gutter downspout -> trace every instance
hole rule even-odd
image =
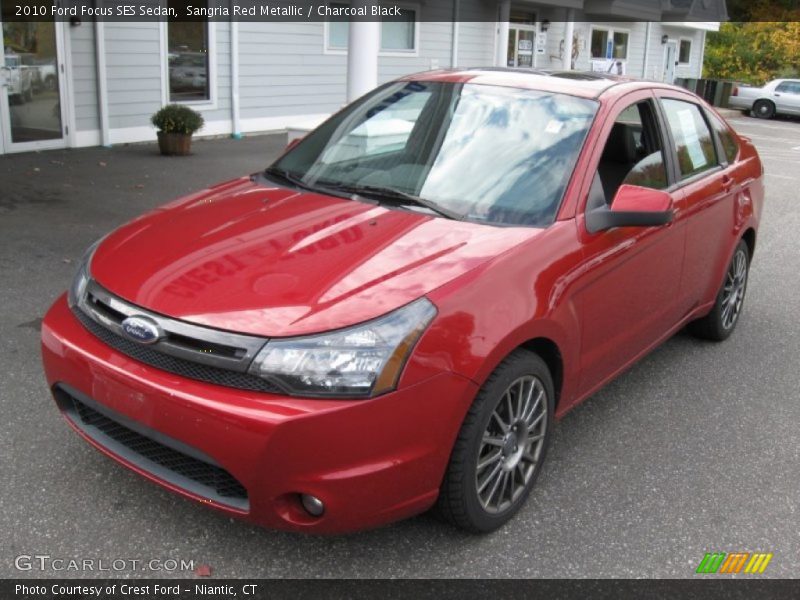
[[[105,39],[104,22],[98,19],[94,21],[95,47],[95,53],[97,84],[98,115],[100,127],[100,141],[102,146],[111,148],[108,109],[108,90],[106,72]]]
[[[239,72],[239,22],[231,19],[230,24],[230,45],[231,67],[231,124],[232,128],[231,137],[234,139],[242,139],[240,116]]]
[[[460,0],[453,0],[453,21],[452,28],[451,59],[451,68],[456,68],[458,61],[458,42],[460,31],[460,24],[459,20],[460,16]]]
[[[574,30],[574,23],[575,13],[574,9],[567,9],[566,16],[564,40],[564,53],[562,59],[562,69],[567,71],[572,69],[572,59]]]
[[[650,49],[651,37],[652,22],[648,21],[646,24],[644,52],[642,75],[642,79],[647,79],[647,72],[649,65],[649,53]]]
[[[699,63],[699,70],[697,76],[698,79],[701,79],[703,75],[704,59],[705,52],[707,31],[702,29],[701,40],[701,51]]]

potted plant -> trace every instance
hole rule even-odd
[[[201,115],[187,106],[178,104],[169,104],[158,111],[151,117],[151,122],[158,130],[158,139],[160,152],[164,155],[190,155],[192,134],[203,126],[204,121]]]

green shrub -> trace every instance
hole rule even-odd
[[[187,106],[178,104],[171,104],[162,108],[153,115],[151,119],[152,124],[160,131],[167,133],[173,133],[192,134],[201,128],[204,123],[204,119],[198,112],[193,110]]]

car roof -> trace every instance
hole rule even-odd
[[[635,89],[648,89],[661,88],[686,90],[658,82],[646,81],[624,76],[618,76],[600,72],[553,70],[543,70],[497,67],[463,69],[447,69],[418,73],[401,78],[401,80],[430,81],[438,81],[456,83],[472,83],[488,85],[496,85],[566,94],[580,97],[597,99],[613,88],[620,88],[619,91],[631,91]]]

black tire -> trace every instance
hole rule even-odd
[[[755,102],[752,109],[753,116],[763,119],[771,119],[775,114],[775,105],[772,101],[763,99]]]
[[[748,247],[744,240],[740,240],[735,249],[733,256],[726,272],[725,278],[717,295],[716,301],[711,311],[705,316],[689,324],[688,329],[695,336],[704,339],[715,341],[725,341],[733,332],[740,319],[743,307],[749,274],[750,259]],[[744,264],[743,280],[739,281],[736,277],[737,262],[743,258]],[[729,288],[732,284],[740,295],[737,299],[731,298]],[[727,309],[734,313],[725,312],[728,304],[732,305]]]
[[[466,416],[453,448],[435,509],[440,517],[460,528],[473,533],[487,533],[499,528],[514,516],[526,500],[540,472],[552,434],[554,406],[554,389],[551,375],[545,362],[534,353],[521,349],[515,351],[500,363],[481,388]],[[481,478],[485,487],[497,486],[502,477],[503,481],[498,497],[492,490],[486,507],[479,491]],[[485,451],[491,451],[494,445],[502,455],[494,464],[479,470],[478,461],[487,462],[487,455],[481,455]],[[495,440],[490,431],[493,427],[506,432],[502,446],[484,440]],[[528,406],[532,406],[523,435],[525,440],[518,445],[517,428],[526,423]],[[508,429],[502,429],[499,421],[495,421],[495,410],[509,418]],[[488,472],[499,467],[501,472],[494,480]],[[512,404],[516,402],[518,419],[514,420],[514,409]],[[496,496],[498,505],[493,509],[490,504]],[[537,402],[531,399],[535,396],[542,398]],[[511,386],[518,390],[516,398]],[[526,382],[530,384],[529,392],[525,387]],[[491,478],[491,486],[485,482]]]

